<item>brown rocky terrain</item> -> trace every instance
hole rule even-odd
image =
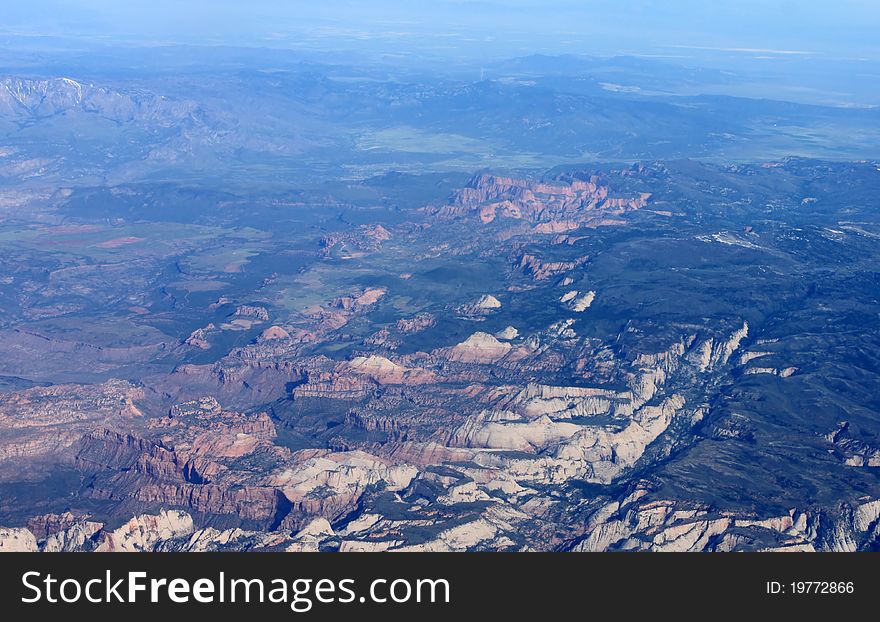
[[[0,395],[0,427],[5,431],[0,440],[0,468],[4,462],[42,457],[62,453],[86,433],[99,426],[126,426],[143,419],[143,414],[134,402],[143,398],[143,390],[123,381],[109,381],[100,385],[56,385],[49,387],[37,387],[16,393]]]
[[[303,252],[313,262],[255,277],[243,268],[246,292],[158,295],[169,309],[191,295],[199,308],[162,353],[176,364],[152,367],[136,379],[21,387],[14,378],[0,394],[0,485],[18,485],[26,468],[40,485],[56,476],[65,488],[25,516],[3,505],[10,522],[0,533],[2,550],[404,550],[856,550],[877,542],[880,503],[867,478],[879,460],[864,411],[839,398],[849,415],[815,423],[803,414],[780,425],[776,412],[818,413],[799,398],[833,393],[821,384],[809,340],[821,332],[798,314],[827,286],[797,284],[794,293],[752,286],[749,279],[784,273],[742,258],[775,240],[706,233],[707,211],[687,223],[643,208],[663,201],[662,168],[631,168],[629,173],[567,174],[544,181],[480,175],[443,205],[411,211],[405,224],[339,225],[342,231],[315,230]],[[841,476],[820,485],[778,468],[806,456]],[[783,246],[806,236],[802,229],[781,233],[768,257],[803,260],[809,253]],[[763,505],[741,494],[761,476],[770,501]],[[760,459],[759,449],[779,462],[741,474],[737,465]],[[828,351],[845,352],[847,331],[831,331],[838,340]],[[148,356],[122,347],[100,357]],[[844,499],[827,492],[852,484]],[[827,300],[821,300],[822,318],[833,317]],[[857,346],[864,361],[871,357],[869,344]],[[156,313],[159,325],[175,312]],[[651,235],[631,230],[642,222]],[[756,415],[772,406],[773,418]],[[784,495],[795,489],[803,502]]]
[[[644,208],[650,198],[650,193],[641,193],[635,196],[613,196],[611,186],[597,176],[591,176],[588,180],[572,179],[561,179],[543,182],[484,174],[473,178],[467,187],[457,191],[450,204],[440,209],[438,213],[439,217],[456,217],[475,216],[483,223],[491,223],[497,218],[509,218],[534,223],[533,232],[538,234],[561,233],[578,229],[581,227],[620,223],[612,219],[627,212]]]
[[[377,250],[383,242],[390,240],[394,235],[381,225],[362,225],[352,232],[339,232],[324,236],[320,241],[320,255],[326,257],[335,252],[356,253],[365,253]]]

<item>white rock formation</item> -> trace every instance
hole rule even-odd
[[[437,502],[443,505],[454,505],[460,503],[470,503],[482,501],[495,502],[499,501],[492,497],[478,486],[476,482],[469,481],[453,487],[445,494],[437,498]]]
[[[363,491],[366,486],[384,481],[389,490],[398,490],[407,486],[418,472],[414,467],[407,465],[391,465],[379,458],[362,451],[345,452],[329,453],[311,458],[302,463],[282,470],[272,475],[269,480],[271,484],[280,487],[286,496],[293,501],[302,499],[321,488],[322,494],[342,495],[354,498]]]
[[[872,528],[876,529],[880,520],[880,500],[876,500],[859,505],[854,513],[853,520],[853,525],[858,531],[865,532]]]
[[[329,522],[324,518],[315,518],[294,536],[292,543],[285,548],[286,552],[318,552],[320,549],[320,544],[324,541],[335,537],[335,534]]]
[[[529,384],[525,388],[514,391],[509,388],[503,389],[504,393],[498,404],[501,408],[513,410],[531,418],[547,415],[555,419],[578,417],[586,417],[609,413],[612,406],[612,400],[621,396],[613,391],[598,388],[553,386],[534,384]]]
[[[470,363],[491,363],[500,360],[509,352],[512,346],[508,343],[501,342],[493,336],[484,332],[476,332],[463,342],[456,345],[451,349],[448,356],[449,360]]]
[[[394,550],[403,551],[441,552],[463,551],[494,539],[498,531],[496,526],[485,519],[481,518],[475,521],[454,527],[442,532],[434,539],[425,543],[401,547]]]
[[[524,420],[519,416],[508,411],[484,411],[475,417],[471,418],[455,431],[450,442],[457,446],[496,449],[515,450],[533,452],[541,450],[564,439],[569,438],[581,430],[581,426],[565,422],[555,422],[545,415],[532,420]]]
[[[487,310],[495,309],[499,309],[502,307],[502,303],[498,299],[491,295],[484,295],[475,303],[477,308]]]
[[[762,357],[768,356],[773,354],[773,352],[765,351],[754,351],[743,353],[740,358],[740,365],[744,365],[753,360]]]
[[[132,518],[128,523],[113,531],[104,533],[102,541],[95,550],[99,552],[125,552],[150,551],[159,541],[191,534],[194,530],[193,520],[190,515],[184,512],[175,510],[163,511],[156,515],[143,515]]]
[[[572,299],[568,304],[571,309],[576,312],[583,312],[592,305],[596,295],[594,291],[589,291]]]
[[[798,368],[794,367],[788,367],[780,369],[769,367],[750,367],[745,370],[745,375],[764,374],[774,375],[786,378],[792,375],[798,371]]]
[[[647,447],[667,429],[674,417],[684,406],[684,398],[678,395],[673,395],[657,406],[644,406],[635,413],[631,422],[622,430],[618,432],[610,431],[603,427],[586,427],[558,447],[554,455],[556,459],[584,463],[584,478],[596,482],[609,483],[626,469],[633,466],[642,455]]]
[[[399,546],[404,543],[399,540],[360,541],[356,540],[343,540],[340,545],[339,551],[344,553],[347,552],[383,552]]]
[[[511,326],[507,326],[506,328],[494,334],[496,338],[502,340],[511,340],[517,338],[519,335],[519,331],[515,327]]]
[[[456,309],[460,315],[469,316],[483,316],[498,310],[502,307],[502,303],[495,297],[491,295],[483,295],[478,300],[462,305]]]
[[[87,548],[86,543],[90,541],[103,527],[102,523],[87,521],[81,521],[76,523],[68,528],[49,536],[41,547],[43,551],[50,552],[57,552],[78,551]]]
[[[0,552],[34,552],[38,551],[37,541],[32,532],[25,528],[6,528],[0,527]]]
[[[807,514],[791,510],[788,515],[763,519],[739,518],[732,515],[711,515],[703,508],[681,508],[671,501],[654,501],[640,505],[627,500],[622,503],[612,502],[594,514],[588,524],[588,536],[573,549],[579,551],[601,551],[613,548],[624,550],[643,550],[677,552],[715,550],[727,551],[734,550],[741,537],[733,529],[743,530],[754,528],[764,531],[776,532],[779,541],[788,543],[779,550],[794,550],[798,547],[812,547],[811,540],[817,537]]]
[[[409,368],[394,362],[385,357],[376,355],[356,357],[347,363],[347,369],[368,377],[382,384],[422,384],[434,381],[434,372],[418,368]]]
[[[734,331],[728,339],[720,341],[710,338],[704,341],[698,346],[694,360],[701,372],[710,371],[726,364],[732,355],[739,347],[741,343],[748,335],[748,323],[744,322],[742,328]]]
[[[288,536],[278,532],[260,532],[248,531],[238,528],[234,528],[223,530],[218,530],[214,528],[204,528],[195,531],[183,545],[175,549],[182,552],[205,552],[223,550],[247,550],[253,548],[271,547],[285,541]]]

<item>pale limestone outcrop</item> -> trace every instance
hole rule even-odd
[[[498,309],[502,308],[502,303],[495,297],[491,295],[483,295],[474,303],[477,308],[485,310]]]
[[[734,352],[739,348],[741,343],[747,337],[749,328],[747,322],[743,322],[743,326],[732,333],[729,338],[720,341],[710,338],[703,341],[698,347],[693,360],[698,365],[699,371],[703,372],[716,369],[726,364]]]
[[[435,378],[433,373],[423,369],[409,368],[396,363],[385,357],[377,355],[356,357],[347,363],[347,368],[356,373],[370,378],[381,384],[420,384],[432,382]]]
[[[563,296],[562,302],[567,303],[567,305],[573,312],[582,312],[589,308],[595,300],[596,294],[594,291],[588,291],[582,294],[576,292],[569,292],[569,294],[575,294],[566,300],[565,298],[569,295]]]
[[[128,523],[111,532],[104,532],[100,543],[95,550],[99,552],[131,552],[152,550],[155,545],[162,540],[191,534],[194,530],[194,524],[191,516],[184,512],[173,510],[163,511],[156,515],[143,515],[132,518]]]
[[[304,528],[294,535],[293,540],[285,549],[288,552],[318,552],[322,542],[334,538],[336,535],[328,521],[324,518],[319,517],[314,519],[307,524]]]
[[[742,544],[753,545],[748,534],[758,535],[775,544],[762,550],[853,550],[855,546],[852,534],[846,527],[846,521],[838,521],[826,543],[820,544],[819,521],[816,516],[793,509],[784,515],[759,518],[722,513],[710,513],[708,509],[700,506],[683,507],[672,501],[662,500],[641,503],[638,497],[632,497],[620,503],[612,502],[601,508],[591,516],[587,526],[587,534],[573,549],[579,551],[601,551],[611,549],[661,551],[732,551]]]
[[[288,499],[295,502],[303,499],[320,490],[322,495],[356,499],[367,486],[383,481],[390,490],[398,490],[406,487],[418,472],[413,466],[390,464],[377,457],[361,451],[332,453],[328,452],[319,454],[299,464],[284,469],[271,475],[269,481],[270,485],[280,488]]]
[[[785,378],[789,377],[798,371],[797,367],[776,368],[772,367],[750,367],[745,370],[745,375],[755,375],[762,374],[773,375]]]
[[[744,365],[753,360],[759,358],[771,355],[773,354],[773,352],[765,351],[754,351],[743,353],[740,358],[740,365]]]
[[[549,337],[557,339],[573,339],[577,338],[577,334],[571,327],[574,323],[574,319],[568,318],[552,323],[547,329],[544,334]]]
[[[573,435],[581,430],[581,426],[564,422],[555,422],[545,415],[531,420],[524,420],[519,416],[508,411],[485,411],[471,418],[453,433],[451,443],[458,446],[482,448],[530,451],[538,451]]]
[[[880,520],[880,500],[875,500],[859,505],[855,510],[853,518],[853,525],[859,531],[864,532],[877,527]]]
[[[363,513],[354,520],[350,522],[338,531],[338,534],[342,536],[346,536],[359,533],[365,531],[373,526],[383,518],[380,514],[372,513]]]
[[[475,301],[462,305],[456,308],[456,313],[461,316],[479,320],[501,309],[502,304],[494,295],[485,294]]]
[[[468,481],[448,489],[446,494],[442,495],[437,498],[437,503],[444,505],[455,505],[459,503],[490,502],[499,502],[479,487],[475,481]]]
[[[498,332],[494,335],[497,339],[502,340],[511,340],[517,338],[519,335],[519,331],[515,327],[511,326],[507,326],[506,328]]]
[[[546,417],[533,428],[528,428],[528,437],[523,433],[524,427],[518,426],[511,429],[479,427],[474,431],[460,429],[459,434],[466,430],[469,434],[466,438],[484,440],[484,444],[512,445],[503,449],[493,447],[475,455],[472,461],[485,468],[499,469],[520,484],[559,484],[575,478],[598,483],[610,483],[635,464],[649,445],[666,430],[675,416],[696,415],[682,412],[685,399],[675,394],[656,406],[645,406],[635,413],[628,425],[621,429],[610,426],[588,426],[571,424],[564,427],[562,422],[554,422]],[[573,432],[570,436],[549,443],[545,452],[535,454],[535,443],[556,435]],[[506,453],[517,448],[517,453]]]
[[[238,528],[220,530],[208,527],[194,531],[185,542],[178,544],[169,550],[185,552],[204,552],[228,550],[254,550],[275,548],[282,544],[289,539],[286,533],[249,531]]]
[[[0,527],[0,552],[34,552],[38,551],[37,541],[33,533],[29,530],[25,528],[10,528]]]
[[[632,420],[623,430],[616,432],[600,427],[587,427],[558,446],[553,455],[558,459],[584,463],[586,480],[609,483],[626,469],[633,466],[642,455],[647,447],[667,429],[673,418],[684,406],[684,397],[675,394],[657,406],[645,406],[635,413]]]
[[[357,541],[359,540],[343,540],[340,545],[339,552],[345,553],[346,552],[383,552],[399,546],[404,543],[399,540]]]
[[[732,526],[733,519],[725,517],[711,520],[698,520],[691,522],[684,522],[676,524],[661,531],[654,536],[651,547],[652,550],[662,552],[683,552],[704,550],[712,538],[719,535]]]
[[[475,521],[454,527],[442,532],[433,540],[420,544],[401,547],[394,550],[403,551],[442,552],[463,551],[494,539],[498,531],[495,525],[482,518]]]
[[[511,350],[511,344],[500,341],[490,334],[483,332],[476,332],[464,341],[451,348],[448,355],[449,360],[467,363],[490,363],[500,360]]]
[[[499,407],[513,410],[531,418],[547,415],[555,419],[567,419],[575,417],[586,417],[609,413],[612,407],[612,401],[620,396],[611,390],[585,387],[566,387],[530,384],[517,391],[504,390],[506,394],[498,402]]]
[[[257,341],[263,342],[275,340],[290,339],[290,332],[279,326],[271,326],[263,331]]]
[[[48,536],[40,549],[46,552],[57,552],[78,551],[86,549],[95,536],[103,527],[102,523],[90,521],[79,521],[68,528]]]

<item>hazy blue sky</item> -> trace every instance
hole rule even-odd
[[[368,48],[381,51],[506,55],[532,52],[606,54],[635,53],[684,57],[700,54],[699,47],[750,51],[730,53],[809,53],[814,55],[880,59],[880,0],[739,0],[722,3],[709,0],[506,0],[292,0],[3,0],[0,28],[6,34],[87,36],[102,40],[122,38],[141,41],[201,42],[294,47],[313,45],[329,48]]]

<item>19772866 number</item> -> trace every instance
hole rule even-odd
[[[854,593],[855,587],[852,581],[847,582],[843,581],[794,581],[789,584],[791,594],[850,594]]]

